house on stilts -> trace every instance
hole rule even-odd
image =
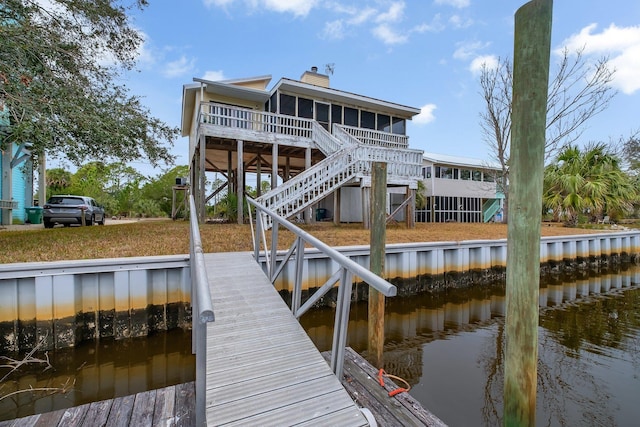
[[[413,226],[417,183],[422,177],[423,151],[409,148],[406,122],[419,113],[420,109],[331,88],[328,75],[320,74],[315,66],[297,80],[282,78],[271,89],[267,89],[272,76],[220,81],[211,81],[195,78],[194,82],[183,86],[181,134],[189,137],[190,185],[200,220],[206,221],[206,203],[215,196],[216,191],[206,188],[206,173],[216,172],[227,178],[223,188],[236,194],[243,194],[248,174],[256,174],[258,203],[286,218],[298,217],[307,222],[331,219],[335,222],[368,222],[371,163],[377,161],[387,163],[388,212],[396,219]],[[259,184],[269,176],[271,190],[261,194]],[[238,197],[238,222],[243,222],[243,197]]]

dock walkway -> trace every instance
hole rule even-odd
[[[366,419],[339,381],[296,319],[249,252],[205,254],[216,322],[207,325],[207,358],[206,417],[208,426],[285,425],[321,425],[368,426]]]

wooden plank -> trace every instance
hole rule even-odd
[[[34,427],[44,427],[57,426],[65,410],[60,410],[41,414],[40,415],[34,425]]]
[[[156,390],[152,390],[136,394],[130,421],[130,426],[138,426],[142,427],[147,426],[152,426],[154,408],[156,397]]]
[[[89,409],[85,417],[84,421],[82,425],[87,427],[98,426],[102,426],[106,424],[111,407],[113,403],[112,399],[108,400],[105,400],[89,404]]]
[[[72,407],[65,410],[58,424],[59,427],[73,427],[81,425],[87,412],[89,408],[89,404],[85,404],[80,406]]]
[[[188,427],[195,425],[195,383],[193,382],[176,385],[176,389],[175,393],[176,399],[175,405],[176,411],[176,421],[175,426]]]
[[[116,427],[128,425],[133,408],[133,406],[135,399],[135,395],[130,395],[122,397],[114,399],[110,413],[107,420],[106,427]]]
[[[435,415],[425,408],[409,393],[400,393],[394,397],[408,410],[413,413],[413,415],[424,423],[429,426],[446,426],[446,424]],[[369,364],[351,348],[346,348],[346,357],[353,358],[354,362],[367,373],[377,375],[377,370]],[[385,378],[386,390],[390,391],[394,390],[399,387],[391,380]]]
[[[154,425],[161,425],[167,427],[174,427],[176,422],[175,411],[175,394],[176,386],[172,386],[170,387],[166,387],[162,389],[158,389],[156,393],[156,401],[154,409],[153,422]]]

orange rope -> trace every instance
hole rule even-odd
[[[389,397],[392,397],[400,393],[404,392],[408,392],[411,388],[410,384],[405,380],[395,375],[387,374],[381,367],[378,372],[378,381],[380,386],[384,387],[385,385],[384,381],[384,377],[396,380],[401,382],[405,384],[406,388],[400,387],[388,393]]]

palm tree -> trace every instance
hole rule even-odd
[[[583,152],[576,146],[568,146],[560,152],[554,164],[550,165],[545,169],[543,203],[546,208],[553,210],[555,218],[564,220],[566,224],[575,225],[578,221],[578,215],[586,213],[595,218],[607,215],[615,218],[630,212],[634,203],[638,198],[638,193],[635,188],[630,177],[621,169],[621,160],[607,148],[605,144],[600,143],[587,146]]]

